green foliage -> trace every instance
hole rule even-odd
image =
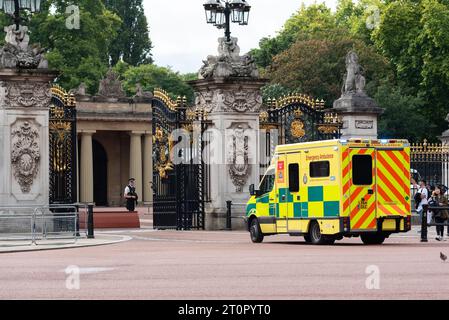
[[[448,1],[428,0],[403,0],[388,3],[382,15],[380,27],[373,33],[372,37],[376,46],[391,62],[396,72],[398,80],[405,86],[411,89],[413,95],[422,97],[426,103],[420,111],[429,121],[427,133],[427,138],[433,140],[446,129],[447,123],[443,120],[449,111],[446,101],[449,99],[449,5]]]
[[[151,64],[143,65],[135,67],[129,67],[122,75],[124,88],[129,95],[132,95],[136,93],[136,85],[140,84],[145,91],[152,91],[156,88],[161,88],[167,91],[174,100],[179,96],[186,96],[191,103],[193,100],[193,90],[184,80],[188,77],[192,78],[193,75],[182,76],[178,73],[173,71],[169,68],[161,67]]]
[[[277,83],[293,91],[298,91],[326,101],[328,107],[332,107],[332,102],[341,96],[341,89],[343,81],[343,76],[345,72],[345,56],[349,50],[354,49],[358,52],[361,63],[364,67],[367,80],[370,84],[369,91],[382,79],[389,76],[390,71],[386,60],[375,52],[373,48],[366,46],[361,40],[353,40],[348,38],[340,40],[299,40],[287,50],[275,57],[273,63],[268,72],[272,83]]]
[[[142,64],[152,63],[153,61],[151,53],[152,45],[149,35],[148,23],[143,8],[142,0],[105,0],[105,4],[108,9],[118,15],[122,20],[117,37],[113,41],[109,50],[112,64],[114,65],[121,59],[125,62],[135,66]]]
[[[399,1],[381,0],[339,0],[336,13],[331,12],[324,4],[303,5],[285,24],[284,28],[274,37],[261,39],[259,48],[251,50],[262,73],[272,81],[264,90],[264,97],[283,95],[285,91],[296,91],[325,99],[328,107],[339,97],[345,70],[344,58],[350,49],[354,49],[358,52],[367,80],[367,91],[386,110],[380,121],[380,133],[385,137],[407,138],[413,141],[424,138],[433,141],[448,127],[444,119],[449,111],[446,102],[449,98],[449,0],[403,0]],[[417,132],[417,126],[425,124],[425,129]]]
[[[59,84],[68,89],[75,88],[82,82],[86,84],[89,92],[93,94],[97,92],[99,81],[106,72],[108,67],[108,49],[117,32],[120,22],[120,18],[106,9],[101,0],[75,0],[71,1],[57,0],[47,0],[44,4],[42,12],[34,16],[30,23],[31,43],[40,43],[43,47],[48,49],[47,57],[49,61],[50,68],[58,70],[62,73],[57,80]],[[79,6],[80,12],[80,29],[70,29],[66,27],[66,18],[67,20],[66,7],[73,4]],[[52,5],[52,11],[48,10]]]
[[[292,91],[278,83],[272,83],[274,84],[269,84],[263,87],[262,89],[262,93],[265,103],[269,98],[272,99],[276,99],[276,100],[286,95],[288,95],[292,93]]]
[[[413,96],[408,94],[401,88],[392,86],[388,82],[378,87],[376,94],[374,96],[375,100],[385,109],[385,113],[380,118],[378,129],[380,138],[404,138],[410,141],[421,141],[425,138],[427,138],[428,122],[421,112],[420,112],[425,105],[423,98]]]

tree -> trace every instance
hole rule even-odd
[[[155,88],[161,88],[167,91],[174,100],[179,96],[186,96],[191,103],[193,100],[193,89],[184,81],[185,77],[176,72],[172,71],[171,69],[150,64],[146,64],[135,67],[131,66],[127,69],[122,68],[124,72],[121,76],[123,80],[123,84],[124,88],[129,95],[132,95],[136,93],[136,87],[139,83],[145,91],[153,92]],[[192,74],[187,77],[192,78]]]
[[[153,62],[151,53],[152,43],[149,37],[149,31],[147,19],[144,12],[142,0],[105,0],[106,7],[110,10],[115,13],[121,18],[122,22],[117,36],[111,45],[109,52],[113,66],[121,59],[125,62],[133,66],[137,66],[141,64],[147,64]]]
[[[86,84],[90,93],[96,93],[99,81],[107,71],[108,65],[108,49],[117,32],[121,19],[106,9],[101,0],[49,0],[43,3],[42,12],[34,16],[30,23],[31,43],[39,43],[49,51],[46,55],[50,68],[60,71],[61,75],[57,78],[57,82],[62,86],[68,89],[75,88],[82,82]],[[79,7],[80,19],[80,29],[68,28],[66,24],[67,19],[66,8],[70,5],[75,5]]]
[[[375,45],[390,61],[402,86],[410,88],[414,96],[420,96],[426,103],[418,110],[427,120],[426,133],[429,140],[435,141],[437,136],[441,134],[447,126],[444,119],[449,111],[447,104],[449,97],[449,2],[444,0],[404,0],[389,2],[382,15],[380,27],[372,34]]]
[[[413,96],[409,94],[399,87],[392,86],[387,82],[378,87],[377,91],[374,97],[377,102],[385,109],[385,113],[381,115],[378,127],[378,133],[380,138],[403,138],[415,142],[420,141],[427,137],[427,129],[424,125],[421,130],[420,124],[427,124],[426,119],[419,111],[425,104],[422,98]]]
[[[345,71],[345,58],[348,51],[354,49],[358,52],[361,64],[364,68],[365,74],[369,85],[367,89],[371,93],[373,92],[380,80],[390,76],[390,71],[388,67],[388,61],[376,53],[374,49],[365,45],[362,41],[347,38],[340,40],[299,40],[288,49],[274,58],[271,67],[267,70],[272,84],[277,83],[293,91],[298,91],[326,101],[328,107],[332,107],[332,102],[340,97],[343,78]]]
[[[270,65],[274,56],[286,50],[299,38],[305,39],[320,38],[325,38],[332,35],[329,30],[335,31],[335,18],[332,14],[331,10],[324,4],[314,4],[307,7],[303,4],[299,10],[291,18],[287,20],[283,28],[276,37],[272,38],[268,37],[262,38],[259,44],[259,49],[253,49],[251,52],[259,67],[265,68]]]

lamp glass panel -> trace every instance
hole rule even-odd
[[[242,25],[248,25],[249,18],[250,8],[248,5],[242,13],[242,19],[239,24]]]
[[[31,0],[20,0],[19,3],[21,9],[24,9],[31,10]]]
[[[4,9],[5,13],[10,14],[14,14],[15,10],[15,7],[14,0],[4,0]]]
[[[206,17],[207,23],[211,24],[215,24],[216,22],[217,12],[214,10],[206,10]]]
[[[39,12],[41,8],[41,0],[31,0],[31,11],[34,12]]]
[[[232,10],[232,22],[237,23],[243,22],[242,21],[242,10],[240,9],[236,9]]]
[[[225,24],[225,15],[223,11],[218,11],[216,14],[216,21],[215,25],[217,26],[221,26]]]

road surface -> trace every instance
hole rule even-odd
[[[449,295],[449,262],[440,261],[440,251],[449,254],[449,242],[436,242],[432,236],[427,244],[420,243],[416,230],[405,235],[390,237],[382,246],[364,246],[359,239],[349,239],[338,242],[333,246],[314,246],[305,244],[303,238],[284,236],[267,237],[263,244],[251,244],[247,232],[191,232],[142,230],[120,231],[121,235],[131,235],[132,241],[106,246],[50,251],[0,254],[0,299],[260,299],[447,299]]]

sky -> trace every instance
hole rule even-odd
[[[169,66],[174,70],[182,73],[197,72],[208,55],[217,54],[218,38],[223,36],[224,31],[207,24],[203,4],[206,0],[143,0],[144,7],[150,28],[150,36],[154,47],[152,53],[156,64],[162,66]],[[241,26],[233,23],[231,27],[232,36],[239,38],[239,44],[242,54],[247,52],[251,49],[258,47],[259,40],[264,37],[276,35],[290,16],[299,9],[303,2],[307,5],[317,2],[314,0],[249,0],[251,9],[248,26]],[[336,0],[325,0],[318,3],[324,2],[335,11]]]

